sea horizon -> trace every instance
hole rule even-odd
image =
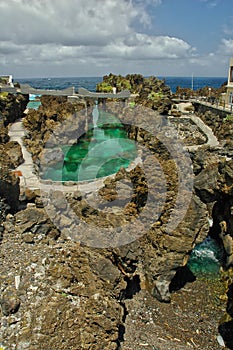
[[[60,79],[69,78],[103,78],[104,76],[108,76],[109,74],[118,75],[124,77],[127,75],[131,75],[138,74],[143,76],[144,77],[150,77],[154,76],[159,78],[160,77],[171,77],[175,78],[179,77],[184,78],[192,78],[192,76],[198,78],[226,78],[227,80],[227,76],[217,76],[219,75],[214,76],[208,75],[209,76],[197,75],[182,75],[184,76],[178,75],[144,75],[141,73],[133,73],[119,74],[111,73],[107,73],[103,75],[98,75],[94,76],[90,75],[79,75],[75,76],[75,75],[53,76],[14,76],[13,74],[13,78],[16,79],[45,79],[62,78]]]
[[[71,77],[43,77],[31,78],[33,77],[25,78],[14,78],[15,83],[16,82],[28,84],[35,88],[42,89],[56,89],[60,90],[68,87],[73,86],[77,89],[81,87],[85,88],[91,91],[96,91],[96,85],[103,81],[103,76],[93,76]],[[197,90],[203,87],[207,86],[215,88],[219,88],[221,85],[227,81],[227,77],[204,77],[200,76],[200,77],[192,75],[192,76],[153,76],[159,78],[157,79],[165,80],[165,84],[170,87],[171,91],[174,93],[178,85],[182,88],[193,88],[193,90]],[[144,77],[150,77],[149,75]]]

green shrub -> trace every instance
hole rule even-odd
[[[232,122],[233,120],[233,115],[228,115],[222,120],[225,122]]]
[[[96,85],[98,86],[96,88],[97,92],[101,92],[110,93],[112,92],[112,88],[114,88],[109,84],[105,82],[102,82]]]
[[[6,99],[8,95],[8,92],[0,92],[0,99]],[[1,349],[0,348],[0,350],[1,350]]]

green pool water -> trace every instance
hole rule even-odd
[[[36,110],[40,107],[41,103],[40,101],[29,101],[27,105],[28,110],[29,109],[33,109]]]
[[[91,125],[89,130],[79,138],[77,142],[71,146],[62,146],[61,148],[64,154],[64,161],[59,162],[52,167],[48,167],[42,178],[44,179],[50,179],[54,181],[79,181],[90,180],[110,175],[115,173],[122,167],[128,167],[131,161],[135,159],[137,155],[137,151],[135,142],[129,139],[126,132],[116,116],[99,110],[99,116],[96,128]]]
[[[204,241],[196,246],[193,250],[190,256],[188,263],[189,268],[195,276],[216,276],[219,274],[220,266],[222,265],[223,255],[223,251],[221,247],[217,243],[213,238],[207,237]]]

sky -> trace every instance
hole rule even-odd
[[[43,77],[64,77],[101,76],[111,73],[118,74],[139,73],[144,75],[169,76],[214,76],[227,77],[230,57],[233,57],[233,0],[29,0],[0,0],[0,16],[1,20],[0,39],[0,75],[12,74],[14,78]]]

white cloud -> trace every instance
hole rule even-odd
[[[133,2],[137,7],[139,15],[138,18],[141,23],[146,27],[149,27],[151,24],[151,19],[149,15],[146,11],[146,9],[148,6],[149,5],[155,7],[161,4],[162,2],[162,0],[132,0]]]
[[[11,35],[11,40],[17,44],[33,44],[54,43],[66,45],[88,45],[96,43],[98,45],[105,45],[113,38],[119,35],[125,35],[131,31],[130,26],[131,21],[143,14],[139,12],[140,9],[134,6],[131,2],[123,0],[102,0],[98,2],[95,0],[55,0],[33,0],[29,1],[21,0],[4,1],[0,1],[1,22],[0,40],[4,40]]]
[[[202,2],[206,3],[208,7],[216,7],[218,3],[218,0],[199,0]]]
[[[220,50],[218,50],[222,53],[221,54],[225,55],[229,55],[233,56],[233,39],[222,39],[221,45],[220,46]]]
[[[9,55],[13,54],[18,53],[23,50],[23,47],[20,46],[13,43],[9,41],[4,41],[0,42],[0,56],[5,55]]]
[[[150,24],[150,16],[146,6],[159,6],[163,0],[65,0],[0,0],[1,21],[0,40],[0,64],[11,67],[15,65],[31,67],[37,69],[40,65],[61,66],[69,65],[74,67],[80,64],[102,66],[108,63],[123,65],[127,62],[137,62],[165,59],[172,60],[193,57],[195,50],[190,44],[179,38],[167,36],[156,36],[138,32],[135,28],[137,23],[145,25]]]
[[[119,57],[131,60],[146,60],[166,58],[177,58],[186,57],[190,55],[192,50],[190,45],[180,39],[175,38],[166,36],[150,36],[143,34],[136,33],[124,39],[120,38],[109,45],[105,48],[103,52],[106,56]]]

